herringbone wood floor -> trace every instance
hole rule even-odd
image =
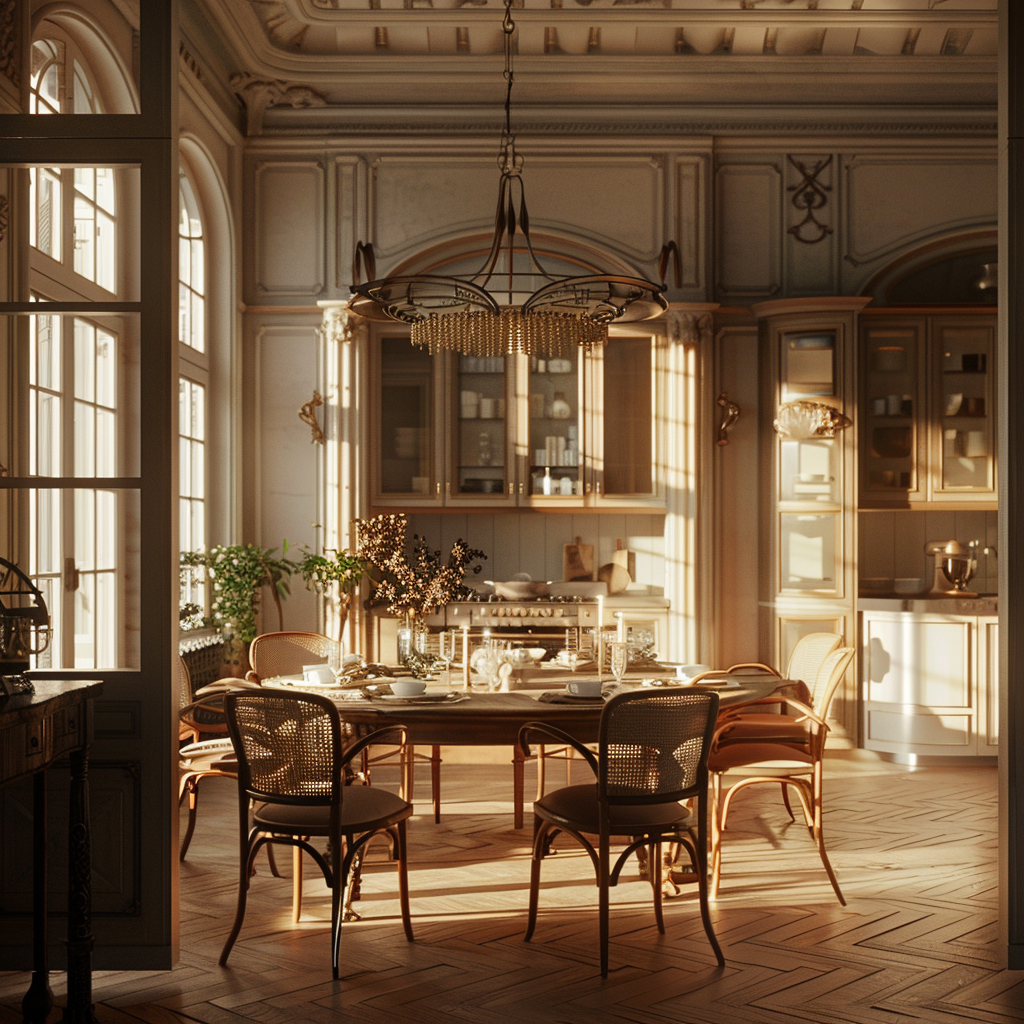
[[[306,912],[298,927],[290,923],[290,880],[271,878],[263,858],[252,886],[246,922],[226,969],[216,965],[235,902],[234,783],[221,779],[206,782],[195,841],[181,873],[181,961],[171,973],[98,973],[93,983],[101,1024],[185,1021],[225,1024],[325,1021],[507,1022],[766,1024],[797,1021],[818,1024],[951,1024],[1024,1021],[1024,975],[997,970],[995,769],[982,767],[907,769],[883,764],[835,760],[827,771],[826,826],[832,860],[850,905],[843,909],[835,899],[805,830],[790,823],[773,788],[759,786],[736,802],[725,848],[723,890],[712,912],[728,966],[716,968],[690,892],[666,906],[667,935],[659,937],[651,913],[649,888],[632,874],[613,891],[611,977],[602,982],[597,965],[595,895],[589,863],[567,844],[544,864],[539,925],[532,943],[522,942],[527,897],[529,832],[511,829],[511,769],[506,766],[444,766],[442,824],[434,825],[424,805],[410,827],[411,890],[416,942],[406,943],[397,914],[394,873],[380,859],[366,868],[360,911],[365,919],[342,930],[342,980],[331,981],[327,901],[321,881],[307,869]],[[26,975],[1,975],[0,1024],[15,1021]],[[53,982],[62,1002],[62,975]]]

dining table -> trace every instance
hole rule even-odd
[[[525,756],[517,741],[521,727],[531,721],[554,725],[582,743],[592,743],[598,740],[601,713],[606,699],[621,689],[681,686],[694,691],[709,689],[719,694],[720,707],[731,707],[763,699],[789,682],[769,673],[721,674],[712,681],[690,685],[655,667],[632,670],[618,684],[605,672],[600,696],[582,697],[567,693],[566,686],[573,681],[600,678],[593,672],[569,670],[554,666],[544,671],[532,673],[507,692],[493,692],[479,686],[452,689],[444,678],[429,681],[421,696],[401,697],[387,693],[387,678],[378,678],[363,686],[311,686],[300,679],[264,680],[264,686],[277,684],[300,689],[308,687],[333,697],[344,723],[360,734],[395,723],[405,725],[409,745],[508,746],[512,748],[514,816],[514,828],[521,829],[524,823]],[[411,760],[406,770],[411,773]]]

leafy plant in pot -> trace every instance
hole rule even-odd
[[[326,597],[325,615],[333,617],[333,630],[328,626],[328,634],[339,641],[342,640],[351,607],[352,598],[365,573],[365,562],[356,554],[346,550],[326,549],[320,555],[301,544],[299,549],[302,553],[297,564],[297,570],[302,576],[308,589]]]
[[[264,548],[254,544],[216,545],[208,551],[182,552],[179,565],[199,570],[213,583],[208,622],[220,632],[224,645],[226,667],[231,675],[245,675],[248,646],[257,634],[262,592],[268,586],[278,612],[278,628],[283,629],[283,600],[290,592],[289,578],[296,569],[296,564],[286,557],[278,556],[276,548]]]

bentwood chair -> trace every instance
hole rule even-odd
[[[534,835],[526,942],[532,938],[537,918],[541,865],[558,833],[564,833],[584,847],[597,873],[601,974],[608,976],[609,888],[617,884],[622,869],[631,855],[644,848],[650,865],[660,865],[662,841],[681,842],[688,850],[697,875],[702,923],[720,967],[725,960],[713,929],[708,906],[707,840],[708,757],[719,704],[718,693],[675,690],[624,692],[609,699],[602,712],[597,755],[562,730],[540,723],[527,723],[520,732],[520,745],[528,753],[530,736],[572,746],[594,770],[596,783],[563,787],[534,802]],[[660,871],[651,871],[655,919],[660,933],[664,933]],[[627,843],[612,865],[610,848],[613,837]],[[696,806],[692,812],[681,802],[692,799]]]
[[[821,668],[827,656],[839,647],[843,639],[841,634],[829,632],[815,632],[803,636],[795,644],[784,676],[777,670],[763,663],[742,663],[731,666],[725,671],[729,674],[739,674],[748,671],[766,672],[793,682],[791,695],[815,708],[820,702],[821,694],[818,682]],[[754,737],[764,730],[766,735],[778,735],[779,716],[791,710],[780,695],[775,694],[743,706],[724,710],[722,716],[736,724],[737,728],[729,732],[728,739],[721,736],[719,742],[727,742]],[[803,732],[799,728],[789,731],[794,738]]]
[[[405,823],[414,810],[409,802],[381,787],[345,786],[345,767],[371,743],[405,743],[405,728],[397,725],[379,729],[343,748],[341,718],[332,700],[318,694],[266,690],[230,693],[225,696],[226,720],[238,763],[240,857],[239,893],[235,920],[219,959],[224,966],[243,923],[253,863],[262,844],[284,843],[306,851],[317,864],[332,892],[332,972],[338,978],[343,895],[356,859],[375,836],[386,836],[397,867],[401,916],[407,940],[414,939],[409,913]],[[330,861],[310,841],[313,836],[327,839]]]
[[[250,643],[249,658],[251,668],[246,675],[247,680],[261,682],[273,676],[301,675],[303,665],[327,662],[332,642],[328,637],[316,633],[300,632],[273,632],[259,635]],[[409,781],[404,794],[408,799],[413,800],[413,774],[410,768],[415,761],[429,761],[431,768],[431,794],[435,820],[440,821],[440,745],[433,746],[429,757],[417,755],[413,746],[408,744],[405,749],[402,777]],[[362,772],[368,783],[373,764],[390,763],[394,760],[394,751],[372,756],[368,750],[362,761]]]
[[[820,695],[815,709],[794,697],[782,696],[782,700],[796,713],[796,717],[774,715],[774,735],[769,726],[750,731],[749,735],[724,743],[742,726],[726,716],[721,718],[708,764],[712,786],[711,875],[712,898],[717,896],[721,876],[722,838],[732,801],[739,792],[753,785],[770,783],[781,786],[786,807],[793,818],[787,792],[792,788],[798,796],[806,824],[836,895],[843,906],[845,901],[826,851],[822,823],[823,756],[829,727],[827,719],[832,700],[855,653],[853,647],[840,647],[828,654],[819,670],[812,689]],[[722,796],[724,780],[729,773],[743,773]]]

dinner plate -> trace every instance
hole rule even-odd
[[[374,699],[397,702],[430,704],[445,703],[455,703],[466,699],[466,695],[462,693],[442,693],[438,694],[425,694],[406,696],[391,694],[383,694],[375,695]]]

